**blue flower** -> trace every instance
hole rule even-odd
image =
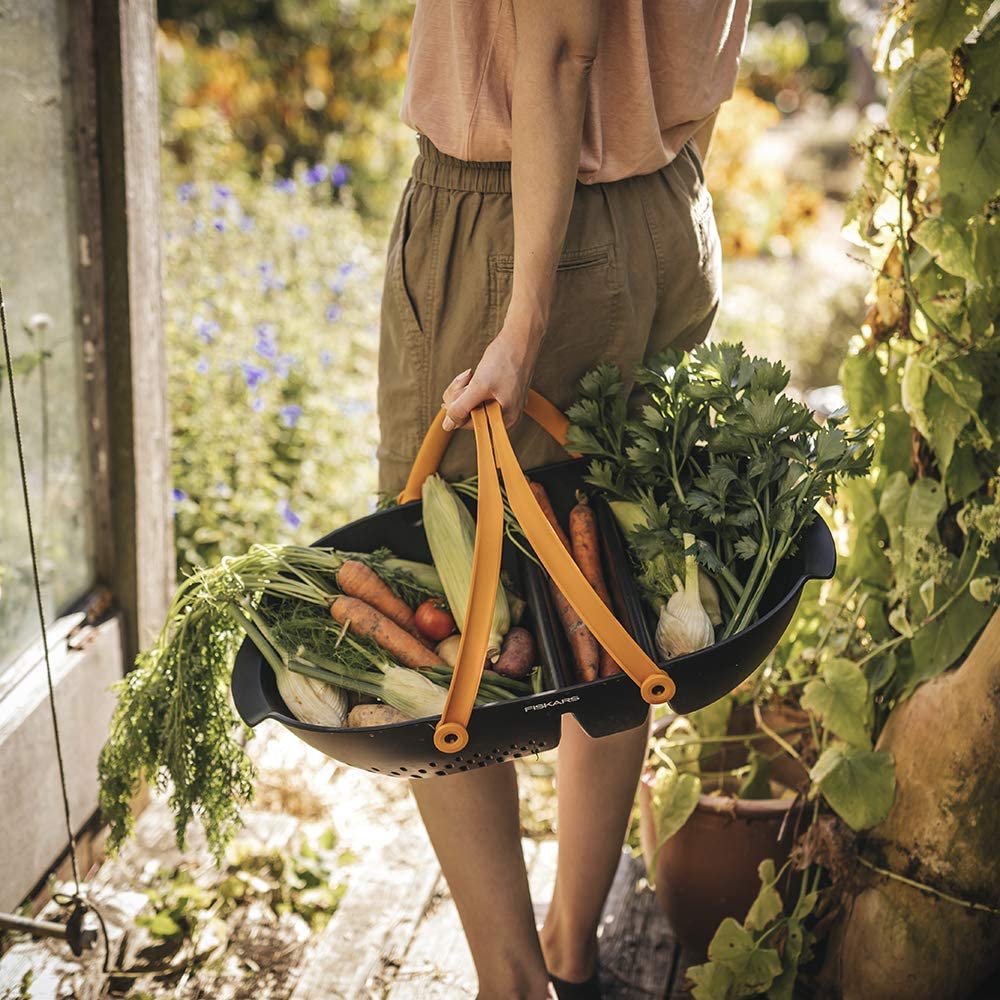
[[[194,183],[190,182],[185,182],[178,186],[177,191],[177,197],[180,202],[185,203],[191,200],[194,196],[196,192],[196,187]]]
[[[274,358],[277,354],[277,350],[274,327],[269,324],[260,324],[255,329],[257,339],[255,347],[257,353],[263,357],[270,359]]]
[[[213,228],[218,232],[224,232],[226,227],[225,220],[221,218],[216,218],[213,222]]]
[[[340,306],[334,303],[327,307],[325,314],[327,321],[332,322],[338,321],[342,314],[342,311]]]
[[[296,223],[291,228],[291,236],[297,241],[303,241],[309,236],[309,227],[300,223]]]
[[[260,274],[265,275],[271,274],[273,270],[273,264],[268,261],[262,261],[257,264],[257,269]]]
[[[232,193],[231,189],[227,186],[222,184],[215,184],[213,190],[215,195],[218,199],[223,201],[227,200],[231,197]]]
[[[303,411],[301,406],[296,404],[290,404],[282,407],[279,412],[282,420],[287,427],[291,428],[295,428]]]
[[[196,333],[199,338],[206,343],[211,343],[214,339],[215,335],[219,332],[220,328],[219,324],[213,320],[207,320],[198,314],[193,321],[196,329]]]
[[[196,361],[195,370],[200,374],[206,374],[210,368],[209,362],[203,356]]]
[[[251,403],[251,407],[253,411],[258,413],[263,411],[265,407],[264,401],[258,396],[255,396]]]
[[[274,188],[279,191],[286,193],[293,193],[296,189],[296,185],[293,179],[287,178],[281,178],[274,182]]]
[[[267,371],[248,362],[244,361],[242,365],[243,374],[247,385],[251,390],[256,388],[267,379],[268,375]]]
[[[314,186],[326,180],[329,175],[329,170],[324,164],[318,164],[311,167],[305,172],[304,179],[305,183],[310,186]]]
[[[351,262],[345,262],[340,265],[338,269],[339,274],[346,277],[354,271],[355,265]]]
[[[290,368],[296,361],[295,355],[283,355],[274,361],[274,369],[276,374],[283,379],[287,378]]]
[[[345,184],[351,176],[351,169],[346,165],[338,162],[334,167],[330,175],[331,182],[334,186],[339,187]]]
[[[247,232],[253,229],[255,225],[253,218],[244,214],[240,219],[239,226],[242,232]]]
[[[333,355],[331,351],[325,349],[320,352],[319,357],[321,364],[328,367],[333,361]]]
[[[279,511],[286,524],[293,528],[298,528],[301,523],[301,519],[291,508],[287,500],[282,500],[278,506]]]
[[[187,499],[187,494],[182,490],[176,487],[172,489],[171,495],[174,502],[180,503]]]

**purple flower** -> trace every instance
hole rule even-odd
[[[194,183],[190,182],[185,182],[178,186],[177,191],[177,197],[180,202],[185,203],[192,199],[196,192],[196,187]]]
[[[296,189],[296,185],[293,179],[287,178],[281,178],[274,182],[274,188],[279,191],[286,193],[293,193]]]
[[[305,183],[310,186],[314,186],[326,180],[329,175],[329,170],[324,164],[318,164],[311,167],[305,172],[304,179]]]
[[[249,216],[245,215],[241,217],[239,224],[241,231],[247,232],[253,229],[255,225],[253,218]]]
[[[267,371],[248,362],[244,361],[242,364],[243,373],[248,388],[252,390],[258,387],[262,382],[266,381],[268,375]]]
[[[215,335],[219,332],[220,328],[219,324],[213,320],[207,320],[199,315],[194,318],[194,323],[197,335],[204,343],[211,343],[214,339]]]
[[[307,238],[309,234],[309,227],[300,223],[296,223],[291,228],[291,234],[294,240],[301,242]]]
[[[187,499],[187,494],[182,490],[176,487],[172,489],[171,495],[174,502],[180,503]]]
[[[345,184],[349,180],[351,173],[350,169],[346,164],[338,163],[334,166],[330,176],[331,182],[335,187],[339,187]]]
[[[303,411],[301,406],[296,404],[291,404],[281,407],[279,412],[282,420],[287,427],[291,428],[295,428]]]
[[[206,374],[210,368],[209,362],[203,356],[196,361],[195,370],[200,374]]]
[[[251,403],[251,407],[253,411],[258,413],[263,411],[265,407],[264,401],[258,396],[255,396]]]
[[[320,352],[319,357],[321,364],[328,367],[333,361],[333,354],[328,350],[325,349]]]
[[[213,228],[218,232],[224,232],[226,227],[225,220],[221,218],[216,218],[213,222]]]
[[[221,201],[226,201],[231,197],[232,193],[231,189],[227,186],[222,184],[215,184],[213,190],[215,196]]]
[[[325,315],[327,321],[334,322],[338,321],[342,314],[341,307],[335,303],[329,305],[326,310]]]
[[[351,274],[355,270],[355,265],[351,262],[344,262],[338,268],[338,273],[345,277]]]
[[[266,358],[271,359],[276,356],[277,350],[274,327],[269,324],[260,324],[255,329],[257,339],[255,347],[257,353]]]
[[[278,506],[279,511],[286,524],[293,528],[298,528],[301,523],[301,519],[291,508],[287,500],[282,500]]]
[[[274,369],[279,378],[286,379],[288,376],[291,366],[295,363],[296,359],[294,355],[282,355],[274,361]]]
[[[259,273],[266,276],[273,272],[273,264],[268,261],[262,261],[257,264],[257,269]]]

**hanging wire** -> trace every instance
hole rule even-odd
[[[3,293],[0,286],[0,328],[2,332],[7,378],[9,388],[23,499],[27,528],[38,617],[40,626],[51,714],[59,772],[65,822],[74,886],[74,899],[81,899],[80,877],[75,839],[71,819],[66,776],[54,689],[36,547],[30,504],[19,413],[15,393],[13,362],[7,326]]]

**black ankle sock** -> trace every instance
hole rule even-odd
[[[555,988],[558,1000],[601,1000],[602,995],[600,990],[597,971],[588,980],[578,983],[569,982],[560,979],[550,973],[549,977]]]

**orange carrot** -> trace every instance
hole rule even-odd
[[[410,634],[424,642],[424,638],[417,628],[414,611],[392,591],[388,585],[368,566],[357,560],[346,560],[341,566],[336,575],[337,584],[345,595],[357,598],[367,603],[387,617]]]
[[[530,488],[544,514],[567,550],[571,551],[570,542],[558,521],[546,491],[542,485],[536,482],[530,482]]]
[[[434,652],[382,613],[360,599],[340,596],[336,598],[330,608],[331,615],[338,623],[347,624],[350,631],[357,636],[372,639],[398,663],[416,669],[425,669],[437,666],[445,666],[444,661]]]
[[[549,577],[548,582],[551,594],[574,658],[577,678],[581,682],[592,681],[598,677],[601,647],[589,629],[583,622],[556,584]],[[546,491],[542,485],[536,482],[530,482],[530,489],[546,517],[567,550],[572,554],[570,542],[558,521]]]
[[[596,516],[584,493],[577,491],[578,503],[570,511],[569,522],[572,553],[583,574],[606,606],[613,612],[610,596],[604,578],[602,569],[596,520]],[[607,650],[601,646],[599,676],[603,678],[621,672],[621,669]]]

